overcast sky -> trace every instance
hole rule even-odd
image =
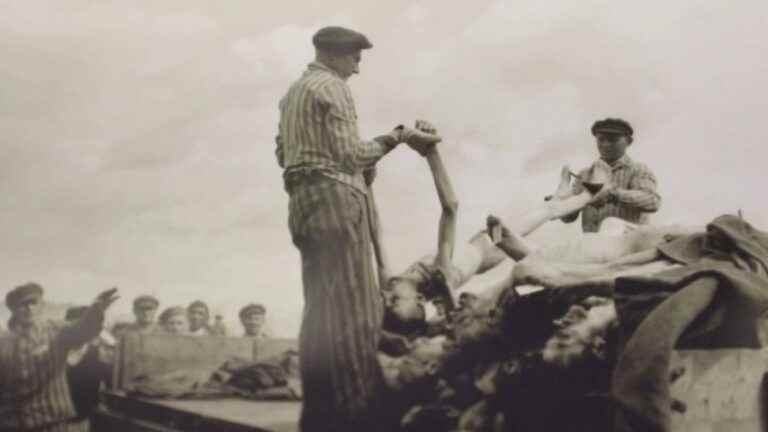
[[[312,58],[311,34],[324,25],[348,25],[367,34],[375,48],[364,52],[360,75],[349,80],[357,103],[362,135],[371,137],[419,117],[433,121],[443,134],[442,153],[461,203],[459,237],[462,241],[480,228],[488,211],[511,218],[554,188],[559,167],[567,162],[578,170],[596,156],[589,126],[597,118],[620,115],[636,127],[636,140],[630,154],[655,170],[665,202],[653,221],[703,224],[722,213],[741,210],[758,227],[768,228],[768,204],[765,200],[768,111],[768,1],[718,1],[475,1],[471,2],[417,1],[191,1],[0,1],[0,294],[29,279],[42,283],[53,302],[87,302],[101,289],[117,285],[124,298],[115,307],[115,314],[126,314],[135,294],[155,293],[166,306],[204,299],[231,318],[246,301],[265,302],[274,333],[291,337],[297,333],[302,303],[299,258],[287,230],[287,201],[274,155],[278,100]],[[396,271],[435,247],[439,207],[425,160],[400,148],[381,163],[376,188],[388,248]],[[579,226],[548,225],[543,233],[572,235]]]

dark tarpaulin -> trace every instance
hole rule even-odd
[[[625,346],[612,378],[612,392],[617,408],[615,430],[619,432],[668,432],[670,427],[670,403],[668,369],[672,349],[676,347],[697,348],[757,348],[761,346],[757,323],[758,318],[768,307],[768,233],[756,229],[738,216],[726,215],[717,218],[707,226],[707,232],[678,239],[658,248],[663,256],[685,266],[649,276],[618,277],[615,288],[615,302]]]

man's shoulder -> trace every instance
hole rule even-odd
[[[293,84],[292,88],[294,91],[299,90],[315,95],[318,95],[325,91],[332,90],[343,90],[347,88],[346,82],[339,77],[325,70],[320,69],[318,70],[311,70],[307,72]]]
[[[628,166],[634,171],[641,172],[647,172],[652,173],[652,171],[648,165],[642,162],[635,160],[631,158],[627,157],[625,161]]]

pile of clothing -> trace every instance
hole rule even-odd
[[[683,265],[654,275],[617,278],[612,297],[596,297],[586,290],[581,298],[566,297],[550,289],[522,295],[509,288],[491,313],[475,311],[470,302],[451,313],[449,324],[416,337],[387,335],[381,347],[380,359],[390,394],[388,404],[401,419],[402,431],[564,431],[669,432],[671,411],[685,409],[670,397],[669,383],[681,375],[668,370],[671,353],[674,348],[757,348],[762,346],[759,322],[768,307],[768,233],[756,229],[738,216],[724,215],[710,222],[706,232],[672,241],[658,248],[662,258]]]
[[[279,355],[262,361],[254,361],[236,357],[229,359],[215,369],[187,369],[152,375],[144,375],[136,377],[129,387],[129,394],[140,397],[174,399],[213,399],[225,397],[239,397],[260,400],[300,400],[302,396],[298,366],[298,353],[294,350],[287,350]]]

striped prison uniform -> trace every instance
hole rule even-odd
[[[103,314],[90,310],[80,321],[71,325],[60,325],[50,322],[43,322],[28,331],[20,331],[14,328],[0,340],[0,431],[78,432],[87,431],[89,426],[87,421],[78,420],[67,380],[67,355],[70,350],[76,349],[99,335],[103,321]]]
[[[305,305],[299,339],[299,349],[304,401],[300,423],[301,431],[345,431],[374,430],[381,427],[383,419],[380,400],[383,382],[377,355],[383,308],[376,280],[372,252],[372,233],[377,216],[362,174],[397,144],[392,137],[386,136],[367,141],[359,139],[357,117],[350,89],[341,77],[319,62],[313,62],[280,102],[281,113],[276,153],[279,165],[285,169],[284,176],[289,199],[289,226],[293,242],[301,254]]]
[[[649,213],[655,212],[660,208],[661,198],[657,191],[657,182],[655,176],[646,165],[634,161],[626,155],[611,165],[612,171],[612,182],[615,187],[614,198],[600,206],[588,205],[581,211],[582,217],[582,228],[584,232],[598,232],[601,222],[608,217],[616,217],[635,224],[647,224],[649,220]],[[569,223],[575,221],[578,216],[579,211],[562,218],[564,222]],[[572,191],[577,194],[583,192],[583,186],[577,178]],[[580,172],[580,177],[585,179],[592,167],[588,167]]]

